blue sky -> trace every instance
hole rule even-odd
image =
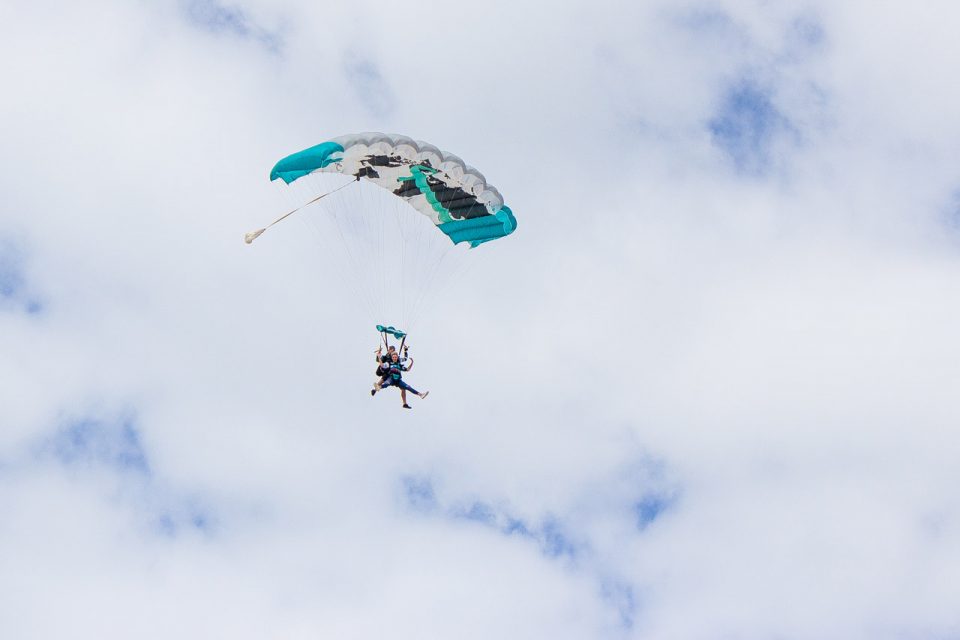
[[[43,307],[41,301],[32,294],[28,286],[26,273],[28,260],[25,250],[13,238],[0,238],[0,303],[7,312],[25,312],[31,315],[39,314]]]
[[[949,638],[959,635],[960,536],[958,279],[957,196],[960,181],[960,93],[953,88],[957,11],[946,2],[933,12],[862,2],[707,2],[493,3],[481,10],[449,3],[323,5],[295,0],[175,1],[146,5],[97,0],[82,7],[38,3],[0,8],[0,80],[6,89],[0,115],[0,473],[0,635],[21,638],[315,637],[737,638]],[[303,220],[291,219],[248,248],[241,238],[290,208],[266,177],[277,158],[338,135],[367,130],[402,132],[455,152],[496,184],[519,219],[517,234],[478,250],[477,264],[431,305],[411,337],[418,364],[408,379],[432,394],[404,412],[394,396],[369,398],[375,336],[350,279],[326,255]]]
[[[727,154],[738,171],[747,174],[763,173],[771,168],[771,148],[776,138],[790,131],[790,123],[777,110],[769,92],[744,80],[741,84],[729,88],[724,95],[721,108],[708,124],[713,143]]]

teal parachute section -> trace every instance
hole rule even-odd
[[[270,174],[271,180],[281,180],[289,184],[305,176],[318,172],[337,174],[371,182],[404,200],[414,209],[426,217],[455,244],[466,242],[472,247],[507,236],[515,231],[517,224],[516,218],[499,193],[480,172],[466,164],[457,156],[443,151],[428,143],[397,134],[365,133],[341,136],[287,156],[276,164]]]
[[[391,335],[399,339],[406,337],[407,334],[403,331],[395,328],[392,326],[384,326],[377,324],[376,328],[378,332]]]
[[[344,150],[342,146],[334,142],[324,142],[287,157],[277,163],[270,175],[270,180],[281,179],[288,184],[299,178],[316,170],[321,169],[336,161],[338,154],[342,154]]]

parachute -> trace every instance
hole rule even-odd
[[[358,298],[380,331],[389,322],[410,330],[431,295],[437,295],[457,281],[473,261],[473,249],[513,233],[518,223],[497,189],[488,183],[484,175],[455,156],[431,144],[398,134],[365,133],[340,136],[280,159],[269,175],[295,209],[265,228],[246,235],[249,244],[273,224],[301,210],[325,256],[340,268],[341,276],[353,284]]]
[[[382,325],[376,325],[377,331],[383,334],[391,335],[396,338],[401,339],[406,337],[406,333],[404,331],[397,329],[392,326],[385,327]]]

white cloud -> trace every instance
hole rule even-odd
[[[103,0],[78,6],[45,2],[1,7],[0,200],[0,518],[0,621],[15,637],[320,637],[928,637],[955,634],[960,514],[958,459],[957,235],[949,220],[959,186],[952,6],[921,12],[870,3],[624,3],[450,5],[174,2],[148,6]],[[412,339],[418,363],[409,380],[432,390],[429,399],[402,413],[394,396],[370,399],[372,324],[350,301],[350,281],[333,275],[300,220],[292,219],[249,248],[241,236],[285,210],[266,176],[278,157],[339,134],[370,129],[406,132],[458,152],[500,188],[520,221],[516,235],[477,250],[478,265],[424,317]],[[406,493],[411,478],[433,491],[428,510]]]

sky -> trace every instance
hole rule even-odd
[[[182,0],[163,2],[15,0],[0,5],[0,547],[0,634],[5,638],[281,638],[960,639],[960,120],[959,9],[952,3],[732,0],[413,3]],[[519,220],[516,234],[475,249],[476,264],[435,300],[410,337],[418,367],[405,378],[432,393],[405,412],[391,389],[371,400],[373,323],[301,220],[291,218],[249,247],[242,238],[288,208],[267,175],[278,158],[339,135],[363,131],[399,132],[455,152],[496,184]]]

